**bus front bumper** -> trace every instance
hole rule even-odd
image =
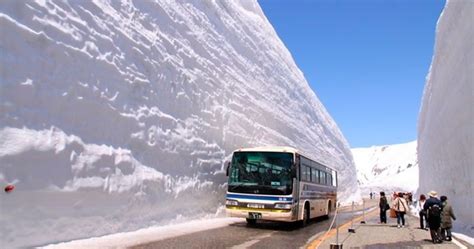
[[[227,216],[231,217],[246,218],[251,218],[251,213],[256,214],[260,214],[258,219],[265,220],[274,221],[278,221],[291,222],[296,221],[296,213],[291,210],[268,209],[254,209],[238,207],[226,207],[226,212]]]

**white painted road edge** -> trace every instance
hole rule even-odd
[[[453,237],[452,242],[458,246],[458,247],[462,249],[466,249],[468,248],[461,243],[455,239]]]

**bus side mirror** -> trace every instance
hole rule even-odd
[[[230,162],[228,161],[225,162],[226,168],[226,176],[229,176]]]
[[[297,178],[296,175],[296,167],[292,167],[291,170],[291,178]]]

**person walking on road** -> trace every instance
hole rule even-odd
[[[441,236],[443,240],[450,241],[452,240],[451,230],[452,226],[452,222],[451,218],[454,220],[456,220],[452,207],[447,201],[447,197],[446,196],[442,196],[440,197],[442,205],[441,220]]]
[[[380,213],[380,223],[387,223],[386,211],[390,208],[386,197],[384,191],[380,192],[380,199],[379,203]]]
[[[430,233],[432,240],[433,243],[442,243],[442,240],[440,232],[441,218],[442,205],[440,200],[437,197],[437,192],[435,191],[430,191],[428,194],[430,198],[426,201],[423,207],[423,209],[427,212],[429,228],[430,229]]]
[[[408,208],[408,204],[405,198],[403,198],[403,193],[399,193],[397,197],[395,199],[392,204],[392,206],[396,212],[397,218],[397,226],[398,228],[403,227],[405,227],[405,219],[404,215],[409,211]]]
[[[419,211],[420,209],[419,213],[420,229],[425,229],[424,223],[425,224],[426,222],[426,227],[428,227],[427,221],[427,217],[426,212],[423,208],[426,201],[426,196],[423,194],[421,194],[419,200],[418,205]]]

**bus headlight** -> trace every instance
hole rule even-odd
[[[290,209],[292,208],[292,204],[288,203],[277,203],[276,205],[275,203],[275,208],[278,209]]]
[[[238,201],[232,200],[226,200],[226,205],[231,206],[238,206]]]

